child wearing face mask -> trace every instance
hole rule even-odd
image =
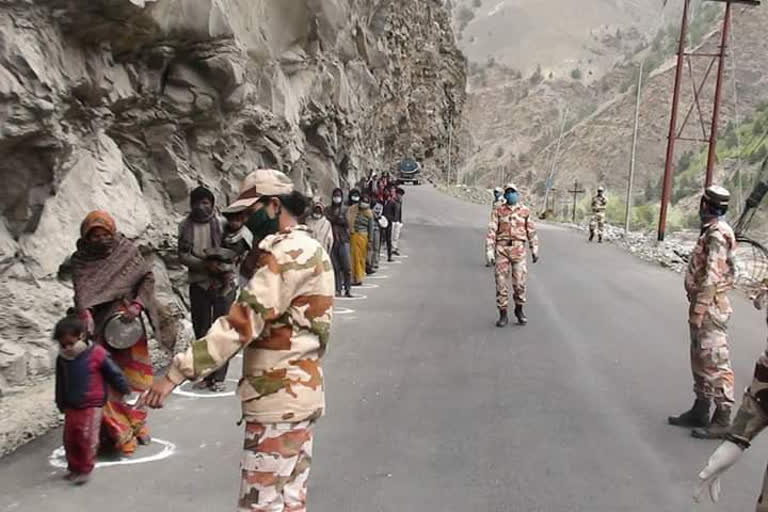
[[[66,478],[76,485],[81,485],[87,482],[94,466],[99,444],[102,410],[107,398],[107,383],[114,389],[127,396],[131,391],[120,369],[111,359],[106,349],[98,344],[91,344],[86,340],[84,323],[75,314],[71,313],[56,324],[53,337],[59,344],[59,353],[56,363],[56,389],[55,394],[57,407],[65,416],[63,438],[69,473]]]

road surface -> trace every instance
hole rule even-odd
[[[767,437],[757,442],[724,480],[722,507],[693,506],[690,496],[696,474],[718,443],[691,439],[687,431],[666,425],[666,417],[691,405],[685,299],[680,276],[633,258],[612,245],[587,245],[582,234],[555,227],[540,227],[542,262],[531,266],[529,326],[496,329],[492,273],[483,266],[483,228],[488,216],[488,209],[449,199],[428,187],[408,188],[404,245],[408,258],[383,270],[364,300],[340,302],[330,352],[326,360],[328,415],[318,424],[309,498],[312,512],[508,511],[513,512],[677,512],[693,510],[753,511],[768,453]],[[85,510],[138,511],[233,510],[238,488],[238,465],[241,436],[237,399],[174,397],[166,408],[150,415],[154,437],[174,443],[174,453],[161,461],[97,468],[91,483],[82,488],[67,487],[48,457],[60,444],[60,431],[47,435],[0,461],[0,510],[81,512]],[[738,389],[748,385],[756,355],[763,349],[766,337],[764,315],[737,298],[733,327],[733,350]],[[157,454],[161,447],[142,448],[138,455]]]

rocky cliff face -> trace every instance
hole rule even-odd
[[[176,224],[187,209],[188,191],[201,182],[213,189],[221,203],[234,195],[241,177],[262,165],[283,170],[308,194],[325,193],[338,184],[347,185],[372,169],[383,170],[407,155],[440,165],[447,145],[449,118],[458,119],[464,102],[465,63],[454,42],[445,6],[436,0],[0,0],[0,173],[4,190],[0,197],[0,293],[5,299],[0,314],[0,409],[21,396],[28,385],[41,381],[39,412],[28,417],[16,410],[23,426],[52,419],[47,379],[51,374],[50,328],[71,302],[71,288],[59,269],[74,248],[80,220],[92,208],[112,211],[122,231],[155,257],[161,299],[183,317],[183,279],[174,260]],[[17,443],[24,431],[0,414],[0,453]]]

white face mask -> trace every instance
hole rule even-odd
[[[342,197],[336,196],[335,195],[332,199],[333,204],[341,204],[343,200]]]
[[[318,212],[314,213],[313,212],[312,217],[315,219],[321,219],[323,217],[322,213],[316,213]]]

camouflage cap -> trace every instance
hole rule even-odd
[[[599,192],[603,192],[605,191],[605,187],[601,185],[599,187],[598,185],[597,191]]]
[[[493,191],[495,193],[503,194],[504,190],[502,187],[497,186],[497,187],[494,188]]]
[[[516,192],[518,191],[518,189],[514,183],[507,183],[504,188],[505,192],[507,190],[512,190]]]
[[[704,199],[711,205],[717,207],[727,207],[730,200],[730,192],[722,186],[709,186],[704,193]]]
[[[294,191],[294,186],[291,180],[283,173],[279,171],[271,169],[260,169],[250,173],[244,180],[241,185],[238,197],[235,201],[226,208],[225,213],[233,213],[244,210],[252,206],[263,196],[276,196],[288,194]]]

